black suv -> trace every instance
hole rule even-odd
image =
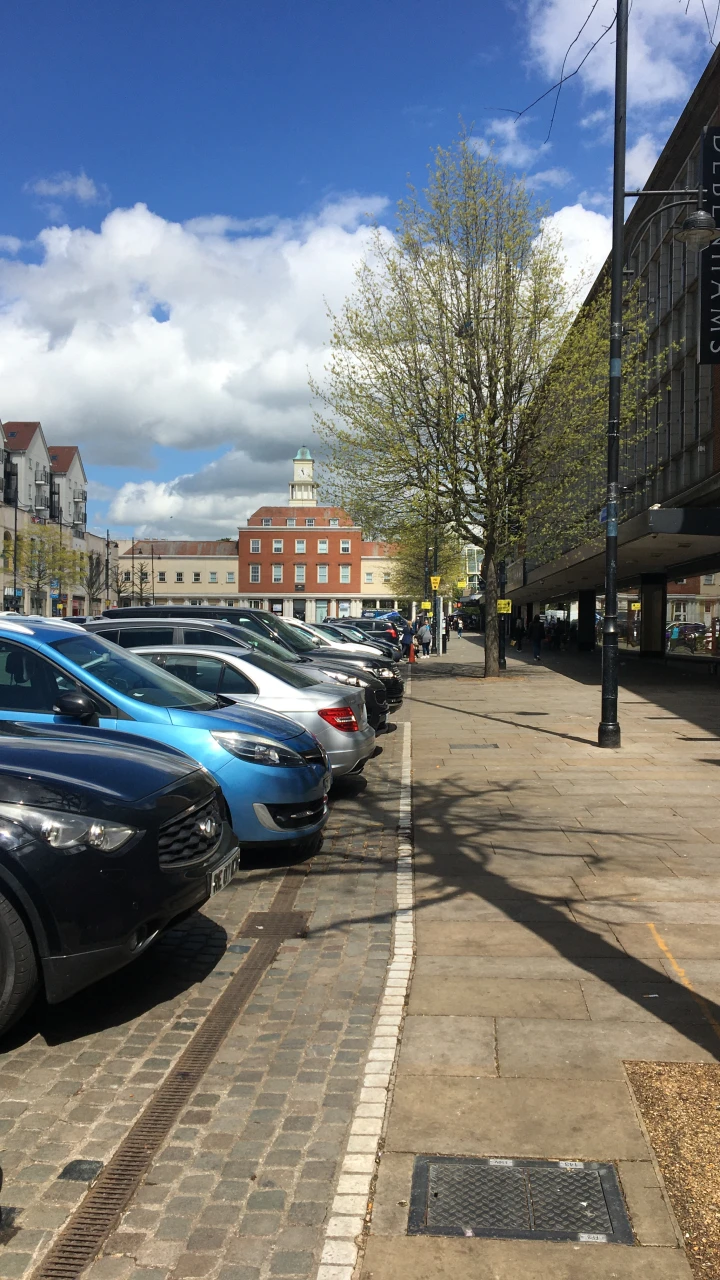
[[[202,905],[212,893],[229,882],[239,863],[238,841],[229,824],[224,796],[213,777],[185,754],[161,743],[143,744],[136,736],[112,730],[2,721],[0,729],[0,1033],[23,1013],[42,986],[49,1003],[57,1003],[141,955],[163,928]]]
[[[336,669],[354,671],[360,669],[381,679],[384,685],[390,710],[395,710],[401,705],[405,687],[396,664],[380,657],[342,654],[330,647],[323,648],[297,627],[290,626],[279,616],[266,611],[232,607],[190,606],[149,606],[107,610],[98,622],[86,624],[89,630],[107,626],[111,621],[124,622],[127,618],[145,622],[154,635],[153,639],[136,642],[143,645],[177,644],[176,640],[156,639],[157,624],[160,618],[172,619],[175,626],[189,625],[197,635],[197,623],[209,619],[224,620],[280,643],[297,655],[309,658],[323,670]],[[205,644],[205,640],[184,640],[185,643]],[[130,647],[137,647],[135,642],[119,641]],[[111,640],[113,635],[102,630],[102,634]]]

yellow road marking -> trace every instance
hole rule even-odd
[[[687,989],[720,1040],[720,1024],[713,1015],[704,997],[695,991],[684,970],[675,959],[666,943],[658,931],[654,923],[648,921],[647,925],[657,945],[669,961],[680,982]]]

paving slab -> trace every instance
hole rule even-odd
[[[615,935],[609,928],[586,928],[570,923],[565,926],[547,925],[540,922],[531,929],[528,924],[510,922],[486,922],[480,930],[476,922],[469,921],[444,923],[426,920],[419,912],[416,924],[419,955],[477,955],[538,957],[560,955],[610,958],[613,951],[619,959],[623,954],[623,948],[618,946]],[[652,944],[657,957],[657,944]],[[720,958],[720,942],[716,952]],[[652,949],[648,948],[646,953],[652,955]]]
[[[446,1013],[462,1015],[582,1019],[590,1017],[579,981],[570,981],[526,978],[486,977],[479,983],[473,978],[464,976],[463,967],[459,963],[456,973],[427,978],[416,975],[412,984],[409,1009],[412,1014],[437,1014]]]
[[[415,1016],[411,1013],[405,1020],[398,1068],[398,1072],[426,1076],[494,1076],[496,1072],[495,1049],[495,1023],[492,1017],[440,1015],[436,1016]]]
[[[430,1091],[422,1078],[406,1074],[395,1092],[387,1134],[387,1150],[402,1152],[426,1152],[507,1157],[535,1157],[576,1160],[648,1159],[648,1151],[625,1083],[598,1080],[589,1091],[584,1081],[513,1078],[473,1079],[450,1077],[434,1081]]]
[[[497,1023],[497,1050],[500,1075],[563,1080],[574,1078],[624,1080],[623,1060],[694,1062],[716,1061],[720,1055],[720,1043],[705,1024],[700,1023],[701,1035],[695,1038],[691,1029],[669,1026],[660,1021],[587,1023],[577,1022],[572,1025],[548,1019],[516,1019],[498,1018]]]
[[[378,1235],[370,1237],[360,1273],[363,1280],[468,1280],[544,1280],[693,1280],[684,1252],[677,1248],[638,1248],[616,1245],[600,1246],[517,1241],[421,1237],[390,1238]]]

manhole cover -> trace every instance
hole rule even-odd
[[[239,931],[239,937],[256,937],[275,940],[280,939],[303,937],[307,936],[307,927],[310,913],[293,911],[288,912],[274,911],[248,913]]]
[[[409,1235],[470,1236],[633,1244],[633,1234],[614,1167],[608,1164],[569,1161],[555,1162],[515,1159],[488,1159],[418,1156],[414,1165],[408,1229]]]

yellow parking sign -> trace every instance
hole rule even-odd
[[[431,607],[431,602],[429,601],[422,601],[420,606],[422,610],[429,610]]]
[[[441,575],[430,575],[430,581],[431,587],[433,591],[437,591],[439,587],[441,579]]]
[[[511,614],[512,604],[510,599],[497,599],[497,612],[500,614]]]

